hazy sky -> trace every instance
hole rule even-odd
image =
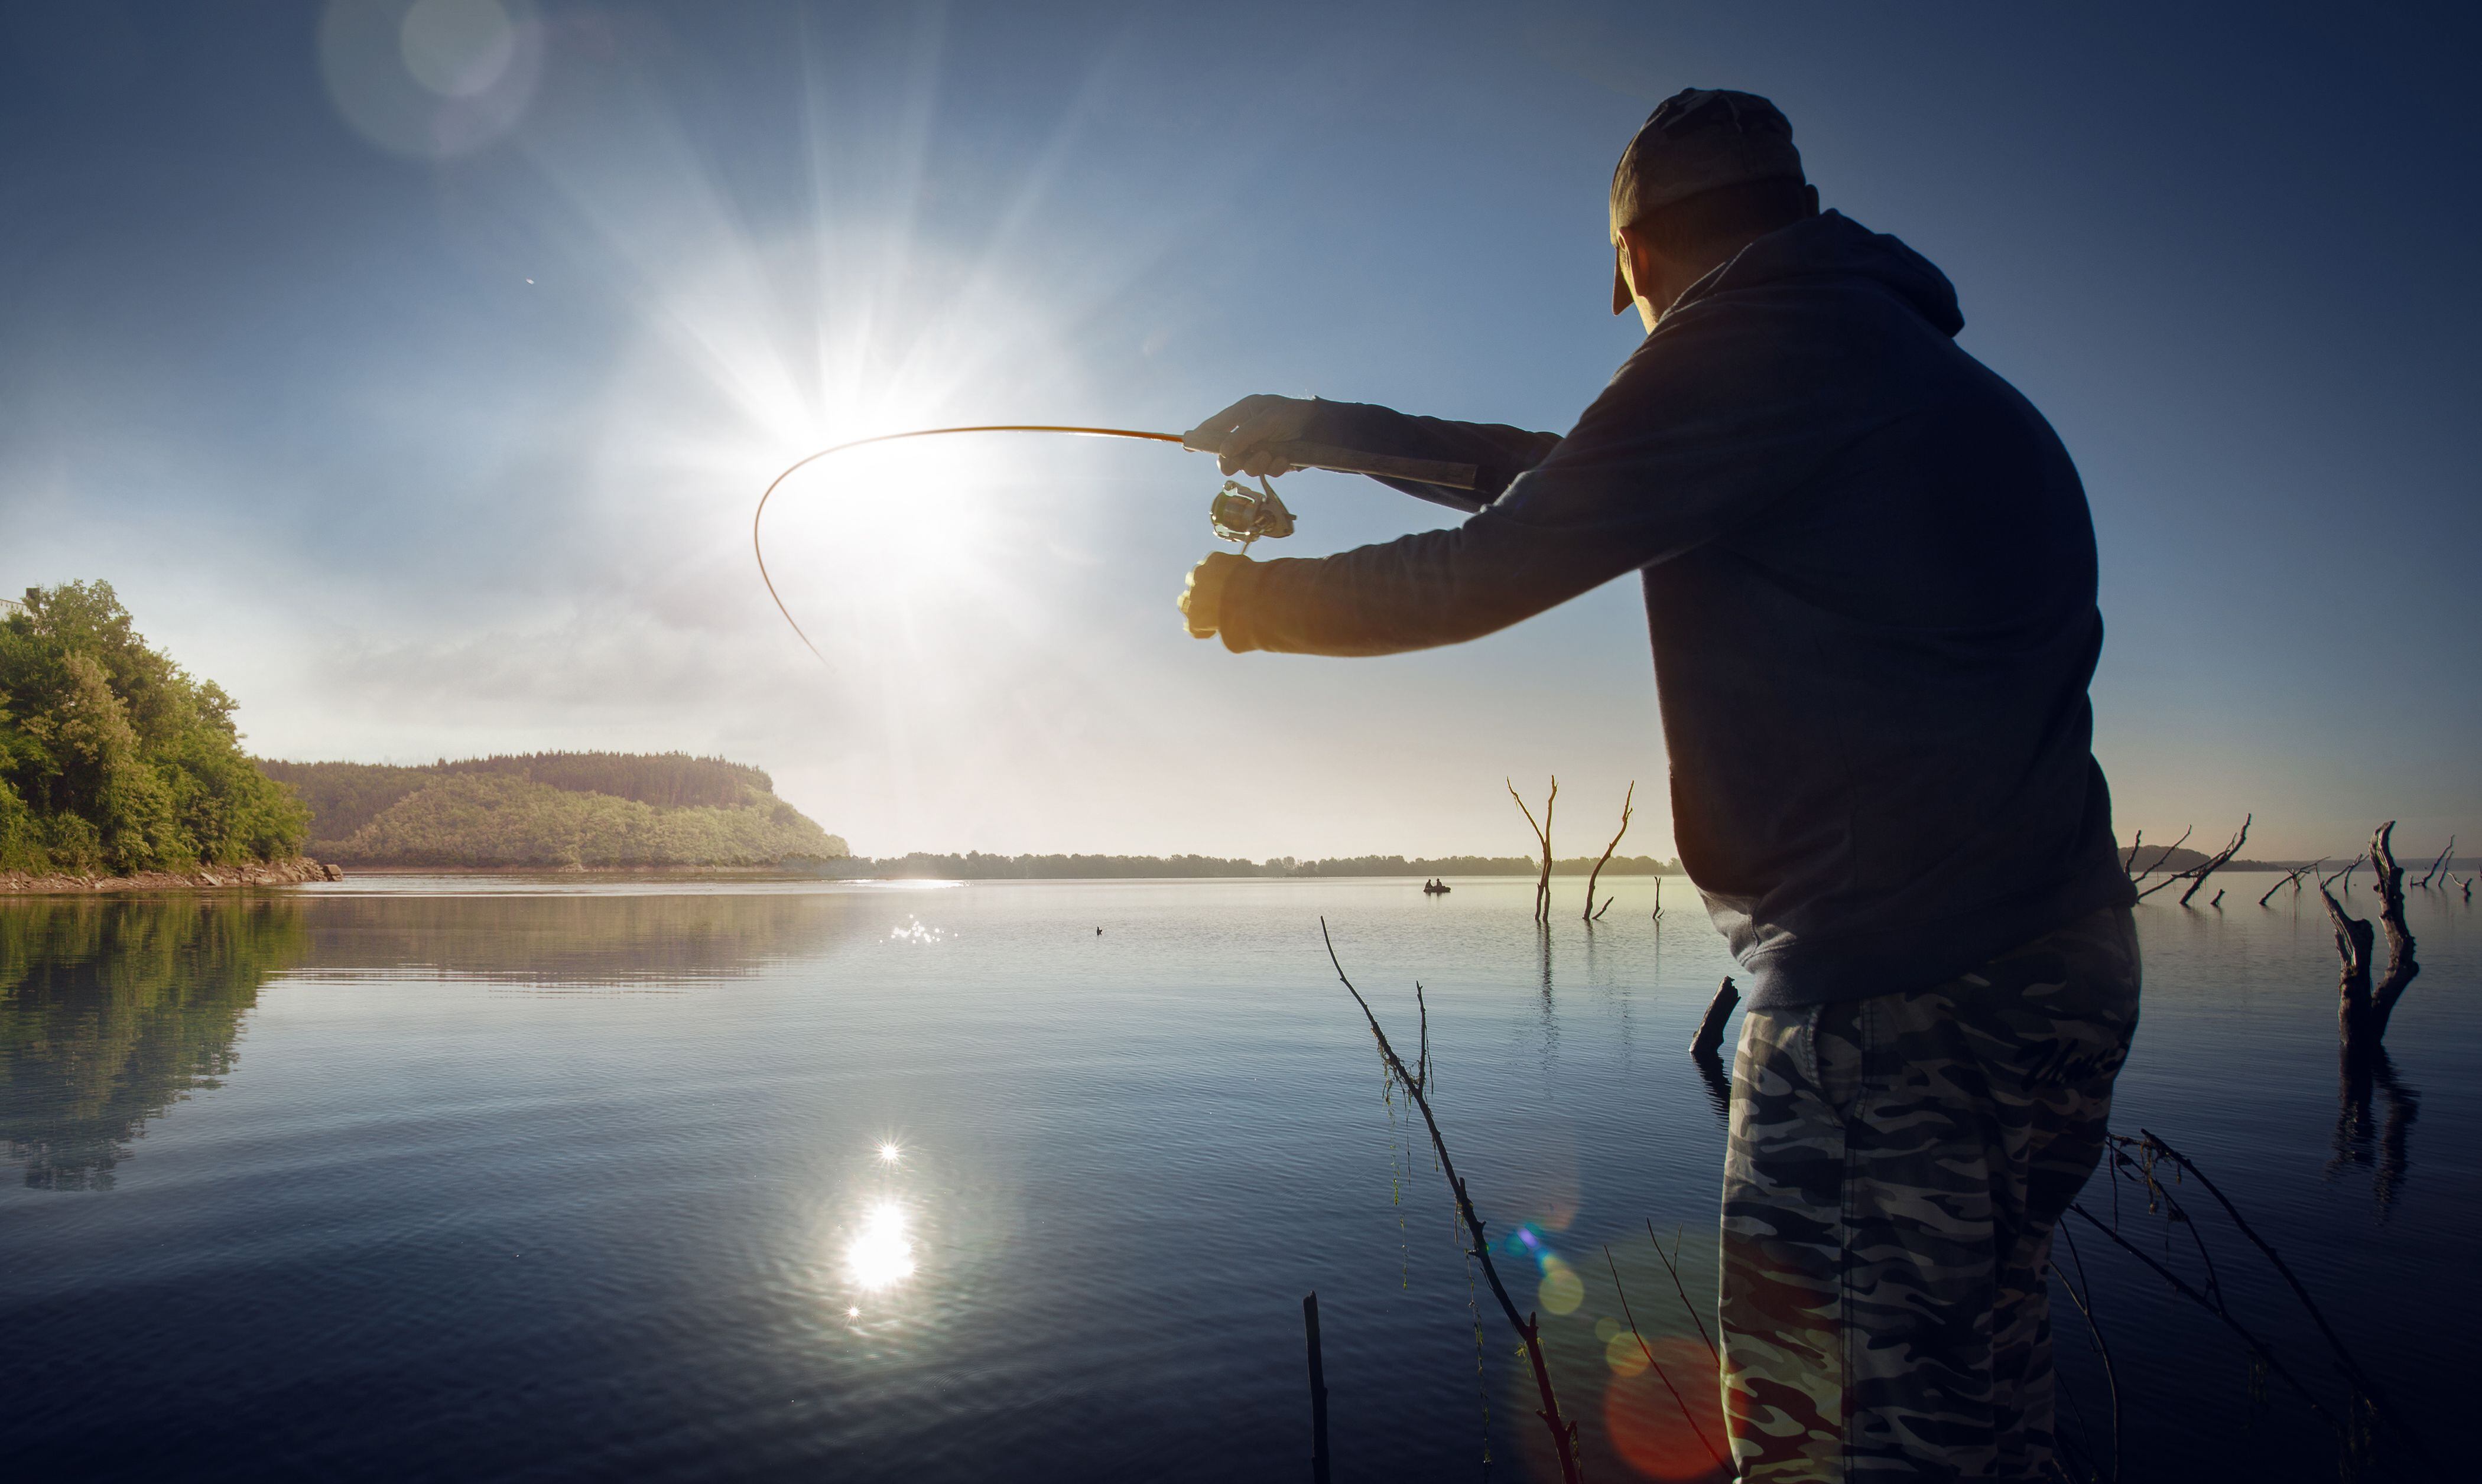
[[[1170,602],[1208,537],[1209,461],[1164,448],[1002,438],[852,460],[786,487],[771,557],[830,665],[805,653],[769,606],[750,558],[750,508],[777,469],[827,441],[945,421],[1057,421],[1180,430],[1241,393],[1278,390],[1564,430],[1635,342],[1635,318],[1610,319],[1603,198],[1613,159],[1653,102],[1686,85],[1748,88],[1782,106],[1825,202],[1928,253],[1960,286],[1967,348],[2027,392],[2059,428],[2087,480],[2104,559],[2098,736],[2123,831],[2222,837],[2247,809],[2267,852],[2342,852],[2390,816],[2414,850],[2482,828],[2477,476],[2475,13],[2469,7],[1826,5],[600,5],[446,0],[213,5],[0,2],[0,587],[109,578],[155,642],[235,693],[254,751],[388,762],[538,748],[692,749],[750,761],[855,849],[1519,853],[1530,840],[1500,784],[1560,774],[1563,854],[1597,849],[1632,777],[1642,803],[1630,847],[1672,854],[1661,741],[1635,584],[1624,582],[1481,643],[1386,661],[1232,655],[1182,636]],[[1439,523],[1447,513],[1360,482],[1310,473],[1284,482],[1303,531],[1277,554],[1316,554]]]

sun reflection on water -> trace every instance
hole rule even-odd
[[[865,1215],[862,1226],[846,1249],[846,1267],[849,1280],[866,1291],[879,1291],[892,1288],[913,1274],[915,1265],[904,1211],[890,1200],[875,1204]]]

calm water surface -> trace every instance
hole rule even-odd
[[[1698,1477],[1704,1454],[1623,1333],[1605,1243],[1656,1356],[1686,1370],[1702,1346],[1646,1235],[1684,1228],[1688,1290],[1710,1296],[1722,1118],[1683,1047],[1728,962],[1676,880],[1667,922],[1650,923],[1652,882],[1625,880],[1603,925],[1530,926],[1531,882],[1470,882],[1430,900],[1410,881],[867,885],[371,878],[276,896],[0,902],[0,1129],[15,1177],[0,1186],[0,1453],[20,1479],[1288,1479],[1307,1472],[1300,1298],[1319,1291],[1338,1478],[1547,1478],[1510,1337],[1482,1293],[1480,1331],[1441,1183],[1384,1092],[1368,1032],[1325,963],[1317,918],[1395,1034],[1414,1038],[1413,981],[1427,986],[1439,1111],[1523,1302],[1544,1308],[1557,1374],[1597,1478]],[[2115,1123],[2152,1129],[2195,1156],[2296,1264],[2368,1367],[2446,1443],[2461,1429],[2482,1309],[2472,1272],[2482,1198],[2482,1039],[2474,909],[2438,893],[2414,895],[2423,973],[2396,1014],[2391,1076],[2360,1098],[2336,1076],[2332,947],[2322,917],[2236,877],[2222,912],[2146,905],[2147,1007]],[[2220,1327],[2092,1238],[2082,1248],[2118,1371],[2129,1477],[2336,1478],[2331,1436]],[[2227,1229],[2203,1222],[2223,1289],[2333,1407],[2340,1402],[2313,1334]],[[2109,1450],[2109,1405],[2081,1321],[2061,1304],[2060,1359],[2097,1449]],[[2130,1237],[2196,1276],[2195,1249],[2130,1191],[2120,1205]]]

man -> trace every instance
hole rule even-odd
[[[2072,460],[2034,407],[1952,342],[1963,322],[1945,276],[1904,245],[1818,207],[1781,113],[1749,93],[1689,90],[1663,103],[1626,147],[1612,182],[1613,312],[1635,305],[1650,333],[1566,437],[1406,416],[1384,408],[1258,396],[1234,404],[1191,434],[1232,473],[1281,474],[1294,440],[1477,465],[1476,493],[1397,482],[1399,489],[1475,512],[1461,525],[1317,560],[1256,561],[1220,553],[1198,565],[1181,603],[1191,633],[1244,650],[1369,656],[1472,639],[1636,570],[1645,586],[1681,858],[1754,986],[1736,1058],[1723,1218],[1724,1396],[1736,1469],[1745,1480],[2050,1478],[2054,1470],[2046,1274],[2053,1225],[2099,1160],[2111,1089],[2137,1016],[2139,957],[2102,776],[2092,759],[2087,688],[2100,644],[2092,524]]]

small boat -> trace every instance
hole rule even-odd
[[[1425,881],[1422,891],[1427,895],[1446,895],[1453,889],[1437,880]]]

